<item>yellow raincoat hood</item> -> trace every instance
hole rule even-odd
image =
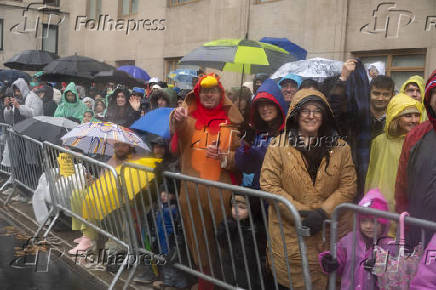
[[[385,126],[384,131],[389,137],[394,137],[389,135],[388,130],[391,125],[393,120],[401,114],[406,108],[414,106],[421,114],[420,118],[420,122],[422,122],[423,118],[424,106],[419,102],[414,99],[403,93],[399,93],[392,98],[387,107],[386,118],[386,122]]]
[[[425,92],[425,83],[424,79],[421,76],[415,75],[411,77],[405,82],[403,84],[401,87],[399,92],[405,94],[405,89],[409,83],[416,83],[418,86],[419,87],[422,99],[422,103],[423,103]]]
[[[396,177],[402,148],[404,141],[405,135],[397,136],[392,136],[388,135],[388,129],[394,119],[400,115],[405,109],[411,106],[415,106],[421,114],[420,122],[422,119],[422,113],[424,109],[422,104],[405,94],[401,93],[394,96],[389,103],[387,109],[386,118],[385,133],[378,136],[372,141],[370,155],[370,160],[365,183],[365,193],[372,189],[378,188],[386,198],[390,211],[395,211],[395,202],[394,197]]]
[[[82,194],[82,197],[78,196],[79,199],[83,200],[82,215],[85,219],[96,219],[100,220],[104,218],[109,214],[123,205],[118,198],[123,196],[118,191],[117,184],[112,173],[108,172],[101,176]],[[143,171],[145,170],[128,169],[121,173],[121,166],[114,168],[120,177],[122,173],[123,175],[128,196],[130,200],[133,200],[140,191],[147,187],[147,182],[151,182],[154,177],[154,173]],[[160,158],[146,157],[134,160],[130,160],[127,162],[150,168],[155,168],[157,162],[163,161]]]

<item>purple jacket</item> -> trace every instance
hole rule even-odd
[[[357,243],[356,248],[356,255],[354,269],[354,273],[351,272],[352,257],[353,255],[353,232],[349,233],[340,240],[337,244],[337,259],[339,266],[336,272],[338,276],[341,276],[341,289],[347,290],[352,289],[371,289],[370,286],[374,280],[374,276],[364,269],[364,262],[368,259],[373,258],[373,248],[371,244],[368,248],[365,239],[360,230],[356,230],[357,237],[356,238]],[[385,198],[380,193],[378,190],[370,190],[359,203],[359,205],[368,207],[366,203],[376,200],[379,202],[384,202],[387,209],[387,203]],[[378,245],[386,249],[390,246],[386,244],[394,240],[390,238],[384,238],[379,240]],[[385,220],[380,220],[381,222],[386,223],[384,226],[383,236],[386,236],[390,224]],[[329,251],[319,254],[319,261],[322,269],[322,257],[328,253]],[[351,285],[351,275],[354,275],[354,285]],[[370,205],[369,205],[370,208],[376,208]]]
[[[436,289],[436,233],[428,244],[423,256],[418,266],[417,273],[410,285],[410,290],[419,290]]]

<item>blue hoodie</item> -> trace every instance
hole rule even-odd
[[[260,189],[259,178],[265,154],[268,146],[272,137],[271,132],[268,132],[268,126],[261,118],[256,108],[256,103],[260,100],[268,100],[274,103],[279,109],[279,114],[281,117],[281,124],[277,133],[279,133],[283,130],[287,112],[287,106],[282,94],[276,82],[271,79],[267,79],[257,91],[257,93],[251,104],[250,122],[256,130],[256,136],[252,145],[242,144],[235,153],[235,160],[237,168],[241,171],[243,176],[242,185],[248,187],[256,189]]]

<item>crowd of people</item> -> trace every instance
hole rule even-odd
[[[413,76],[403,84],[396,84],[389,76],[379,75],[369,80],[361,60],[351,59],[345,62],[341,74],[320,82],[290,74],[275,81],[265,74],[257,74],[252,84],[226,91],[217,74],[202,72],[193,80],[193,90],[180,90],[152,78],[146,88],[129,89],[109,83],[85,87],[70,83],[57,87],[47,83],[38,83],[32,89],[22,78],[1,90],[3,105],[0,121],[12,125],[24,119],[39,115],[69,118],[78,122],[105,121],[128,127],[150,111],[162,107],[174,107],[170,117],[171,140],[160,138],[151,142],[152,156],[166,165],[158,167],[209,180],[261,190],[287,198],[300,213],[303,225],[310,229],[310,237],[304,237],[313,289],[326,289],[329,272],[336,271],[341,277],[341,289],[366,289],[377,280],[371,273],[371,264],[361,262],[371,257],[374,235],[395,238],[395,228],[386,220],[359,215],[358,237],[354,239],[345,213],[340,226],[336,260],[326,250],[328,246],[322,238],[323,223],[342,202],[354,202],[364,207],[399,213],[407,211],[415,218],[436,221],[435,179],[436,113],[436,70],[426,82],[419,76]],[[165,255],[174,244],[165,242],[163,236],[176,234],[171,219],[184,220],[185,241],[194,263],[207,275],[220,275],[213,269],[221,252],[225,281],[243,288],[260,289],[257,264],[260,255],[262,280],[268,285],[274,273],[279,289],[288,289],[290,270],[293,289],[304,289],[298,235],[291,214],[282,203],[279,211],[259,199],[182,181],[175,190],[158,189],[164,214],[157,220],[159,236]],[[436,282],[428,273],[435,273],[436,267],[421,262],[410,289],[434,289]],[[108,163],[115,168],[126,161],[139,160],[132,147],[118,142]],[[73,254],[90,249],[96,234],[81,225],[75,225],[73,229],[82,229],[83,237],[74,241],[79,244],[69,252]],[[189,282],[173,268],[166,268],[164,284],[186,288]],[[410,227],[407,236],[408,245],[413,248],[420,242],[420,229]],[[198,289],[214,289],[212,282],[198,278]],[[151,270],[145,269],[136,277],[136,281],[149,281]],[[350,269],[353,241],[357,242],[354,274]],[[432,245],[433,232],[427,231],[423,246]],[[267,221],[262,218],[261,207],[267,208]],[[354,285],[351,285],[350,275],[354,275]],[[251,271],[249,279],[244,273]],[[249,255],[255,250],[259,255]]]

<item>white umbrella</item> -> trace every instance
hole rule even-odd
[[[342,61],[332,60],[321,58],[311,58],[313,59],[301,60],[287,63],[281,66],[271,77],[273,79],[280,78],[284,77],[289,74],[294,74],[304,78],[322,78],[331,77],[341,73],[343,63]]]
[[[125,143],[142,150],[146,151],[150,151],[150,148],[135,134],[131,130],[110,122],[87,122],[76,127],[62,137],[63,145],[71,146],[80,149],[86,154],[92,153],[93,154],[100,154],[110,156],[113,154],[113,144],[118,143]]]

